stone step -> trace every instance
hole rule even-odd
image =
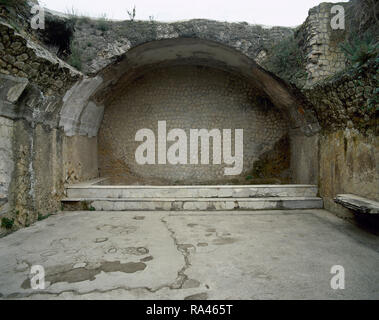
[[[318,191],[317,186],[311,185],[267,185],[219,186],[117,186],[87,185],[83,184],[81,185],[71,185],[66,188],[67,197],[72,198],[257,198],[280,197],[316,197]]]
[[[66,198],[61,201],[66,210],[85,210],[108,211],[160,210],[167,211],[191,211],[246,210],[262,210],[285,209],[318,209],[323,208],[323,199],[316,197],[267,197],[263,198],[172,198],[94,198]]]

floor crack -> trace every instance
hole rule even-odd
[[[190,253],[187,246],[182,245],[180,244],[175,236],[175,231],[174,231],[168,226],[168,222],[166,221],[164,217],[160,219],[163,224],[164,224],[167,229],[169,233],[171,238],[172,238],[177,249],[183,256],[184,260],[184,264],[182,268],[178,271],[178,275],[174,283],[168,286],[171,289],[182,289],[183,285],[188,278],[188,277],[185,273],[185,272],[191,265],[189,258]]]

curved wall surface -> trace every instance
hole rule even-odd
[[[282,182],[289,182],[288,168],[290,151],[287,146],[288,124],[279,110],[272,105],[265,95],[260,92],[245,79],[237,75],[209,67],[185,66],[174,66],[151,70],[135,79],[120,86],[111,103],[105,107],[104,116],[99,133],[99,161],[100,175],[111,177],[116,181],[123,183],[160,184],[209,184],[233,182],[238,183],[247,183],[246,178],[262,180],[268,178],[274,178]],[[235,137],[235,129],[243,129],[243,169],[238,175],[225,175],[225,167],[235,167],[225,163],[223,156],[227,148],[218,149],[217,144],[209,143],[209,164],[190,164],[190,129],[219,129],[223,142],[226,138],[222,129],[231,129],[232,156],[234,155]],[[158,164],[158,121],[166,121],[167,132],[177,128],[184,130],[187,137],[187,164]],[[135,141],[136,132],[142,129],[149,129],[155,134],[155,151],[154,164],[139,165],[135,158],[136,150],[143,142]],[[221,164],[214,164],[213,147],[221,154]],[[167,141],[166,151],[174,143]]]

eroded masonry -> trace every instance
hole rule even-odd
[[[0,6],[0,217],[14,222],[13,228],[27,226],[42,216],[76,205],[89,209],[129,209],[128,205],[95,203],[92,192],[103,190],[106,185],[163,186],[225,185],[245,187],[210,192],[208,196],[223,199],[216,203],[187,203],[179,198],[188,195],[181,189],[175,189],[179,199],[141,205],[134,199],[129,207],[135,209],[202,209],[254,209],[251,198],[291,196],[287,189],[279,190],[282,186],[297,185],[302,191],[295,196],[307,196],[306,186],[312,188],[309,203],[350,217],[351,212],[333,200],[339,194],[352,194],[379,201],[378,81],[377,77],[378,61],[372,58],[359,70],[344,72],[347,61],[339,45],[347,38],[346,31],[330,29],[331,4],[324,3],[312,9],[303,25],[297,28],[272,27],[266,28],[245,23],[233,23],[199,20],[171,23],[133,21],[111,22],[62,15],[46,14],[46,30],[37,32],[29,29],[30,3],[13,7]],[[238,176],[224,176],[224,165],[138,165],[135,160],[136,132],[143,128],[157,129],[157,122],[167,121],[167,128],[244,129],[243,171]],[[282,74],[270,68],[270,60],[283,39],[293,39],[302,58],[304,77],[290,83]],[[84,184],[91,186],[93,181],[102,188],[92,190],[70,198],[67,186]],[[59,29],[69,41],[51,41],[50,31]],[[130,201],[134,196],[124,190],[118,194],[105,195]],[[152,196],[165,197],[172,191],[168,188]],[[268,207],[280,208],[286,205],[285,199]],[[264,200],[258,207],[263,209],[271,200]],[[293,199],[291,206],[302,206]],[[140,198],[151,192],[143,190]],[[271,186],[279,189],[262,190]],[[0,230],[7,232],[5,223]]]

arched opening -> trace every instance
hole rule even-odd
[[[189,38],[155,40],[132,48],[98,73],[94,79],[77,86],[78,93],[85,91],[89,93],[83,110],[75,109],[74,120],[70,108],[83,98],[68,102],[66,111],[64,105],[61,119],[65,120],[70,130],[82,134],[98,132],[98,148],[99,172],[101,177],[109,177],[109,182],[119,184],[265,184],[310,183],[308,176],[301,181],[294,179],[293,168],[305,150],[299,150],[299,138],[303,142],[318,131],[319,127],[316,118],[299,91],[260,67],[252,60],[235,49],[212,41]],[[198,163],[191,161],[191,130],[205,129],[209,135],[212,129],[219,131],[220,139],[208,137],[208,142],[209,164],[201,158],[203,139],[197,139]],[[154,137],[154,153],[143,166],[136,159],[136,151],[148,138],[136,142],[136,133],[142,129],[149,129]],[[170,141],[170,131],[174,129],[181,129],[186,137],[186,153],[174,152],[176,156],[183,155],[187,160],[178,164],[169,160],[167,154],[179,138]],[[237,129],[243,129],[243,140],[242,169],[232,174],[225,174],[225,168],[235,167],[227,153],[230,148],[230,156],[239,156],[235,149],[238,143]],[[165,122],[164,145],[159,143],[158,121]],[[231,133],[230,145],[223,145],[225,130]],[[295,145],[296,153],[290,150]],[[147,158],[147,149],[143,154]],[[159,155],[163,148],[164,154]]]

